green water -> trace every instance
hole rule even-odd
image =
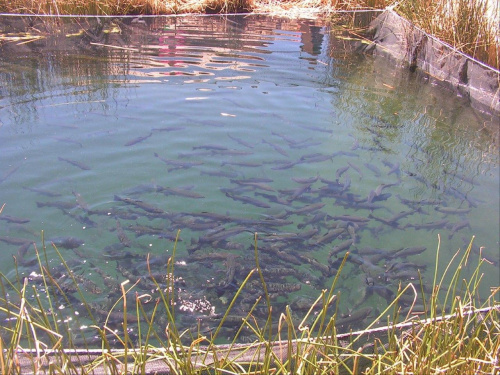
[[[329,29],[313,22],[252,16],[231,18],[203,17],[103,20],[93,38],[70,36],[29,43],[22,50],[10,49],[0,57],[0,204],[6,203],[2,215],[26,220],[0,220],[1,249],[0,272],[15,281],[12,255],[21,261],[18,273],[24,277],[37,270],[33,246],[20,259],[19,244],[7,243],[12,238],[34,241],[41,248],[40,232],[44,230],[49,261],[58,280],[67,282],[50,242],[52,238],[72,236],[85,243],[74,250],[59,247],[76,274],[92,283],[81,282],[87,298],[101,310],[108,309],[119,293],[103,281],[108,275],[116,283],[147,275],[146,254],[152,254],[154,273],[164,272],[178,229],[182,240],[177,244],[178,320],[182,328],[195,326],[200,321],[207,332],[217,325],[217,314],[221,314],[248,272],[254,267],[253,249],[256,232],[264,269],[283,268],[286,275],[269,277],[269,282],[288,286],[271,294],[278,313],[289,303],[299,316],[303,311],[298,301],[314,299],[322,289],[329,287],[344,251],[330,257],[333,247],[352,238],[351,252],[366,260],[374,269],[349,261],[340,281],[342,315],[370,305],[372,319],[388,302],[368,287],[370,277],[382,290],[395,292],[399,282],[410,283],[415,277],[395,277],[389,267],[410,261],[423,272],[425,283],[431,284],[439,235],[441,240],[441,271],[458,248],[464,250],[472,237],[490,263],[484,265],[483,291],[499,284],[499,171],[497,119],[478,113],[448,92],[387,62],[344,49],[347,40],[329,34]],[[235,317],[247,313],[250,301],[263,293],[255,281],[234,310]],[[399,257],[398,248],[427,247],[421,254]],[[160,233],[137,236],[131,226],[155,227]],[[368,247],[383,249],[390,255],[376,260],[365,253]],[[116,199],[133,199],[154,206],[156,213]],[[344,225],[345,230],[333,241],[321,236]],[[137,286],[139,293],[151,293],[151,283]],[[311,204],[325,204],[319,208],[296,212]],[[265,225],[272,219],[287,221],[282,225]],[[120,227],[128,239],[120,247]],[[69,208],[56,208],[61,202],[74,204]],[[317,213],[323,217],[306,225]],[[296,182],[311,177],[310,184]],[[340,216],[361,217],[358,221]],[[221,236],[234,229],[235,235]],[[33,275],[30,283],[39,284]]]

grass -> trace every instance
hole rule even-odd
[[[113,374],[132,373],[136,374],[168,369],[172,374],[317,374],[321,373],[344,374],[411,374],[415,373],[438,374],[492,374],[500,372],[500,305],[498,298],[500,287],[493,288],[484,302],[479,295],[483,258],[471,258],[472,240],[465,251],[457,252],[442,274],[438,273],[440,247],[438,243],[432,293],[426,295],[422,287],[413,284],[401,285],[394,301],[362,331],[338,335],[336,325],[337,282],[348,257],[347,253],[329,289],[323,290],[304,316],[296,317],[288,307],[276,320],[259,263],[259,254],[255,235],[255,266],[240,286],[212,334],[181,332],[177,329],[173,303],[175,296],[174,275],[175,247],[166,267],[166,285],[160,285],[150,270],[150,278],[157,288],[159,296],[153,309],[146,312],[144,308],[145,297],[134,292],[135,285],[121,284],[121,296],[110,310],[104,323],[97,323],[73,273],[56,247],[52,247],[71,277],[82,305],[88,310],[92,328],[99,334],[99,351],[91,351],[88,344],[79,345],[72,341],[70,325],[57,312],[57,300],[62,297],[72,306],[64,289],[50,273],[46,246],[36,250],[40,279],[38,283],[19,279],[12,281],[0,274],[0,313],[5,321],[0,328],[0,373],[6,374],[47,372],[61,374],[91,373],[97,371]],[[221,329],[253,275],[257,275],[263,287],[268,316],[266,322],[259,322],[252,316],[260,297],[248,311],[229,345],[215,345]],[[409,312],[402,318],[398,300],[409,294],[424,304],[424,316],[418,320]],[[251,330],[258,338],[251,344],[237,344],[241,330]],[[122,309],[121,330],[112,330],[110,317],[118,306]],[[137,320],[137,338],[134,343],[129,335],[128,324]],[[465,280],[461,272],[476,261],[475,271]],[[167,317],[161,329],[157,328],[162,315]],[[119,343],[120,349],[112,349],[111,340]]]
[[[500,70],[499,12],[499,5],[492,0],[311,0],[284,0],[280,1],[258,0],[59,0],[47,0],[39,2],[31,0],[0,0],[0,12],[11,13],[54,15],[117,15],[203,13],[222,13],[259,12],[299,17],[304,15],[327,16],[338,10],[381,9],[391,6],[401,15],[419,27],[461,51],[495,68]]]

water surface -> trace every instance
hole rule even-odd
[[[20,276],[30,276],[30,283],[38,285],[34,247],[24,245],[34,241],[40,250],[43,229],[52,273],[74,298],[70,307],[61,299],[61,313],[70,316],[79,309],[74,288],[50,244],[54,242],[72,268],[98,319],[102,319],[119,296],[119,282],[141,280],[134,290],[157,296],[147,270],[147,253],[151,258],[151,270],[161,281],[179,229],[180,235],[176,250],[177,321],[181,329],[200,326],[205,333],[215,328],[239,285],[254,266],[254,238],[277,315],[288,305],[299,318],[322,290],[330,286],[346,250],[352,253],[341,275],[339,315],[346,319],[355,311],[366,312],[357,321],[339,325],[343,329],[361,326],[383,310],[401,283],[417,282],[419,269],[426,285],[431,285],[439,237],[441,242],[440,269],[475,236],[473,258],[485,257],[483,292],[498,284],[499,210],[498,128],[491,117],[474,111],[463,101],[428,83],[425,76],[413,75],[384,60],[356,53],[348,34],[307,21],[257,16],[102,19],[84,32],[75,29],[57,37],[20,46],[6,45],[0,59],[0,204],[5,203],[0,229],[2,244],[0,271],[14,281],[13,256],[18,260]],[[228,338],[263,290],[257,278],[252,278],[233,311],[234,322],[223,329]],[[94,332],[74,330],[76,339]],[[262,319],[266,310],[260,307],[254,315]],[[244,332],[241,339],[252,340],[250,332]],[[82,323],[87,322],[84,311],[79,312]]]

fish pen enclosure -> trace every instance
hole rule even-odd
[[[307,373],[326,366],[336,373],[383,366],[428,366],[429,372],[449,366],[461,371],[498,370],[498,315],[499,215],[500,210],[498,72],[461,55],[453,55],[424,34],[410,34],[404,21],[387,12],[338,13],[331,21],[248,15],[161,17],[0,17],[0,188],[0,266],[1,370],[17,372],[83,372],[184,373],[220,372]],[[407,361],[420,350],[427,363]],[[445,59],[456,63],[457,69],[446,68]],[[437,331],[451,332],[437,340]],[[465,347],[470,360],[460,357]]]

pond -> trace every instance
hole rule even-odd
[[[498,119],[472,109],[465,101],[430,83],[426,77],[397,67],[388,61],[357,53],[352,34],[311,21],[257,16],[64,19],[53,36],[4,42],[0,59],[0,204],[6,204],[0,217],[0,271],[13,283],[19,275],[43,290],[35,249],[42,250],[41,230],[45,240],[49,270],[70,299],[58,301],[61,316],[73,318],[75,341],[94,336],[77,292],[52,243],[68,262],[97,320],[102,322],[121,294],[120,282],[138,283],[130,293],[148,295],[154,301],[158,294],[148,275],[148,253],[151,271],[163,286],[169,258],[175,249],[175,317],[180,329],[200,329],[206,335],[214,329],[246,276],[255,266],[255,244],[276,317],[289,305],[297,317],[303,316],[321,291],[330,287],[347,250],[350,254],[338,282],[340,330],[361,327],[382,312],[402,284],[419,283],[419,271],[426,289],[432,284],[437,250],[440,238],[439,271],[443,271],[457,250],[464,251],[474,235],[471,267],[463,271],[466,278],[480,257],[485,258],[483,288],[484,295],[499,282],[499,188]],[[242,291],[221,336],[231,338],[264,288],[255,274]],[[263,320],[267,311],[261,302],[253,314]],[[240,340],[252,340],[252,332],[242,332]],[[407,300],[401,307],[406,314],[411,303]],[[155,303],[143,305],[149,315]]]

